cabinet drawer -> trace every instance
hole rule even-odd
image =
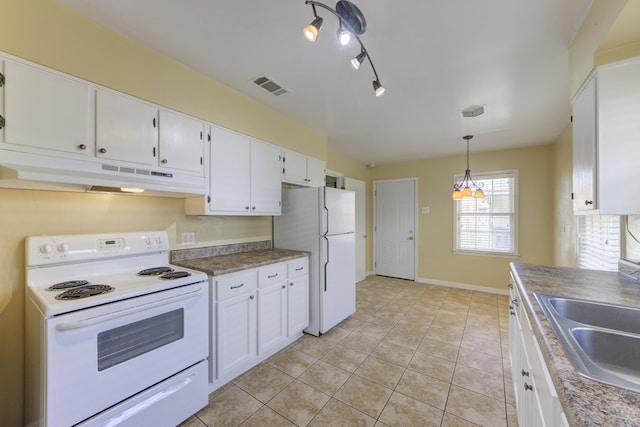
[[[287,268],[286,263],[276,263],[273,264],[262,266],[258,269],[258,286],[262,288],[270,286],[272,284],[277,283],[282,281],[286,281],[287,277]]]
[[[217,301],[221,301],[237,295],[243,294],[252,291],[256,289],[256,269],[252,269],[240,273],[222,276],[214,280],[215,281]]]
[[[288,262],[288,276],[289,278],[301,275],[305,275],[308,274],[308,256],[303,258],[296,259]]]

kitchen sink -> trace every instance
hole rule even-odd
[[[580,374],[591,379],[634,391],[640,392],[640,330],[640,309],[585,300],[534,293],[537,300],[550,321],[569,359]]]

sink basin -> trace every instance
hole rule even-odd
[[[640,313],[640,309],[591,301],[534,293],[541,307],[549,319],[569,359],[580,374],[591,379],[627,389],[640,392]]]
[[[581,349],[592,363],[602,370],[610,373],[628,381],[640,384],[640,344],[640,338],[636,336],[632,336],[607,332],[590,328],[575,328],[570,331],[573,337]]]
[[[636,334],[640,334],[640,309],[582,300],[560,297],[548,297],[548,302],[560,316],[576,322],[603,328],[632,333]]]

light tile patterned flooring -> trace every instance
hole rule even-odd
[[[508,296],[417,283],[378,276],[373,276],[357,284],[357,312],[320,338],[307,335],[210,395],[209,405],[184,423],[182,427],[223,426],[448,426],[517,426],[508,355]]]

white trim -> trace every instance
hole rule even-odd
[[[414,225],[413,223],[414,237],[413,243],[414,251],[414,272],[413,276],[415,281],[418,276],[418,245],[417,245],[419,233],[418,226],[418,177],[409,177],[409,178],[405,178],[381,180],[375,180],[372,182],[373,202],[373,242],[372,240],[373,270],[372,275],[376,275],[376,241],[377,237],[376,224],[376,206],[377,202],[376,191],[376,187],[378,183],[398,182],[414,181]]]
[[[451,282],[433,279],[423,278],[417,278],[416,282],[427,284],[431,284],[439,286],[449,287],[469,290],[489,293],[503,295],[509,295],[509,292],[505,284],[505,289],[501,290],[496,288],[461,283]]]

